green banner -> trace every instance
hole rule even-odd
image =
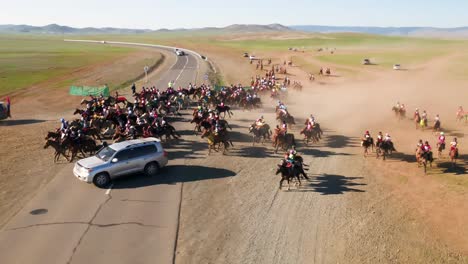
[[[91,96],[89,95],[96,96],[100,96],[101,94],[106,97],[110,96],[110,92],[108,87],[107,85],[105,86],[98,87],[86,86],[71,86],[70,89],[70,93],[71,95],[84,96]]]

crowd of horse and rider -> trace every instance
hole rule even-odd
[[[446,148],[446,135],[442,128],[439,114],[436,114],[434,118],[433,125],[429,127],[428,114],[426,110],[420,111],[417,107],[412,117],[417,129],[425,130],[429,128],[434,132],[436,133],[436,138],[435,143],[437,151],[437,159],[443,159],[443,152]],[[366,156],[375,149],[377,159],[382,156],[384,160],[388,156],[394,151],[396,151],[391,138],[387,132],[385,136],[380,131],[375,142],[369,131],[366,131],[362,139],[361,144],[364,149],[364,156]],[[428,140],[418,139],[415,150],[415,157],[418,167],[423,167],[425,174],[427,171],[427,164],[431,168],[434,161],[433,148]],[[454,167],[459,156],[459,147],[457,137],[453,137],[450,143],[450,147],[448,156],[452,165]],[[391,108],[399,120],[404,120],[406,117],[406,105],[399,102]],[[456,114],[458,122],[464,119],[466,114],[461,106],[460,106]]]
[[[71,163],[78,155],[92,155],[106,142],[102,140],[110,140],[114,143],[137,138],[155,137],[165,141],[178,140],[181,136],[172,124],[178,117],[182,116],[181,111],[185,110],[192,114],[190,123],[194,124],[194,134],[206,139],[208,144],[208,156],[214,151],[226,154],[233,145],[229,130],[233,130],[226,119],[232,118],[234,108],[245,111],[263,108],[261,96],[268,94],[271,100],[276,101],[276,123],[272,128],[262,114],[250,125],[249,131],[252,135],[252,145],[263,144],[270,140],[276,154],[280,149],[286,153],[275,174],[281,174],[280,189],[284,180],[288,181],[288,189],[291,180],[296,179],[299,185],[301,177],[308,179],[306,165],[296,151],[296,139],[291,130],[297,123],[282,99],[282,92],[290,86],[290,80],[286,76],[281,82],[274,76],[283,68],[272,66],[272,70],[267,70],[264,76],[252,77],[250,87],[244,87],[240,84],[223,87],[213,87],[203,84],[198,86],[190,84],[185,88],[174,88],[174,82],[169,83],[167,89],[161,90],[155,87],[144,87],[138,92],[135,83],[131,88],[133,96],[130,100],[116,91],[114,96],[92,96],[81,101],[82,109],[77,108],[73,114],[80,116],[70,121],[61,118],[59,128],[47,134],[45,148],[52,146],[55,150],[54,162],[58,162],[61,156]],[[396,150],[390,134],[379,132],[376,141],[367,130],[361,141],[365,156],[375,151],[376,157],[385,159]],[[314,115],[310,114],[300,131],[306,147],[311,143],[318,143],[324,133]],[[433,160],[432,149],[428,141],[419,140],[416,151],[416,159],[419,165],[431,165]],[[445,148],[445,134],[441,131],[440,118],[436,115],[433,130],[440,132],[437,143],[438,151],[438,158],[442,158],[442,152]],[[426,129],[428,122],[426,110],[420,114],[417,108],[413,117],[417,128]],[[392,109],[400,120],[406,117],[406,108],[404,104],[397,103]],[[454,164],[458,155],[458,143],[455,137],[450,144],[450,157]],[[293,82],[295,88],[301,83]],[[325,73],[331,74],[328,68]]]

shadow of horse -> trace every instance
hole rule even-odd
[[[310,183],[306,186],[298,189],[297,192],[317,192],[323,195],[334,195],[343,194],[347,192],[364,192],[366,191],[359,189],[353,187],[357,186],[365,186],[368,184],[358,183],[353,181],[363,179],[362,177],[348,177],[340,175],[323,174],[319,176],[312,178]]]

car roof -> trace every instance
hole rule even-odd
[[[131,147],[138,145],[142,145],[156,142],[160,142],[160,140],[156,138],[150,138],[145,138],[132,140],[116,143],[109,146],[116,151],[119,151],[126,148]]]

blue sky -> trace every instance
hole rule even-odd
[[[43,25],[54,23],[78,27],[94,26],[99,27],[109,26],[116,27],[157,29],[162,28],[188,28],[212,26],[226,26],[232,24],[263,24],[278,23],[286,25],[328,25],[351,26],[424,26],[447,27],[468,26],[468,1],[464,0],[331,0],[280,0],[173,0],[169,1],[153,0],[49,0],[0,0],[0,24],[20,24]]]

